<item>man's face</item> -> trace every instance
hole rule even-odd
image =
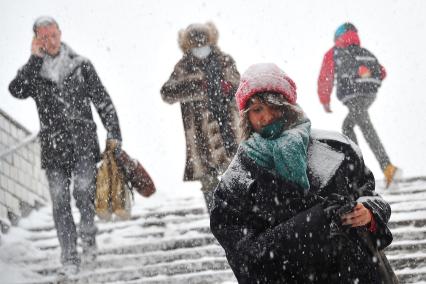
[[[59,53],[61,45],[61,32],[55,24],[50,24],[52,25],[42,26],[38,28],[37,27],[37,32],[36,34],[42,45],[43,49],[47,54],[51,56],[55,56]]]

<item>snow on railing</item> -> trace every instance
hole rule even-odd
[[[0,152],[0,160],[3,159],[10,154],[31,143],[36,142],[36,141],[38,137],[38,133],[36,134],[30,135],[17,144],[9,148],[2,152]]]

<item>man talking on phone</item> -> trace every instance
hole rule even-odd
[[[90,104],[94,105],[107,132],[106,146],[119,152],[121,143],[121,135],[117,113],[109,95],[100,80],[91,62],[73,51],[69,46],[61,41],[61,31],[56,21],[50,17],[40,17],[35,22],[33,27],[34,35],[31,47],[31,55],[27,63],[18,71],[17,75],[10,84],[9,89],[13,96],[20,99],[31,97],[35,100],[40,122],[40,131],[39,136],[41,147],[41,154],[42,166],[46,171],[53,208],[53,216],[61,251],[61,260],[63,267],[58,274],[66,276],[78,273],[81,259],[77,251],[77,231],[71,211],[70,196],[70,186],[73,185],[73,195],[80,213],[79,233],[83,254],[83,260],[92,261],[96,258],[96,235],[97,229],[94,222],[95,210],[94,206],[96,171],[96,164],[100,159],[100,148]]]

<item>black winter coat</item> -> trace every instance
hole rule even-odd
[[[97,110],[104,125],[108,132],[108,138],[121,140],[121,134],[117,114],[110,98],[99,78],[93,66],[89,60],[83,59],[69,75],[60,86],[56,83],[41,76],[40,72],[44,59],[32,55],[27,63],[21,68],[9,87],[11,94],[17,98],[24,99],[31,96],[35,101],[39,115],[40,123],[41,159],[43,168],[71,167],[76,158],[93,158],[96,162],[100,160],[100,152],[98,139],[96,131],[96,125],[93,119],[90,103],[91,101]],[[69,57],[77,57],[78,55],[71,53]]]
[[[392,236],[386,224],[390,216],[390,206],[374,192],[374,177],[365,165],[358,149],[350,140],[340,134],[312,131],[311,140],[308,150],[310,190],[308,194],[304,194],[296,185],[284,181],[274,174],[258,166],[239,148],[237,154],[222,178],[214,193],[214,204],[211,213],[211,230],[225,250],[228,261],[240,283],[352,283],[357,277],[360,283],[382,283],[378,267],[372,260],[373,253],[359,235],[366,234],[369,242],[375,244],[375,249],[382,249],[390,244]],[[377,223],[377,232],[369,233],[366,228],[351,229],[336,235],[322,208],[323,197],[333,192],[343,194],[361,202],[371,210]]]

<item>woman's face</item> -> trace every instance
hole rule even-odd
[[[274,122],[278,119],[281,118],[282,114],[280,110],[274,108],[268,104],[260,101],[260,100],[256,98],[251,101],[248,111],[248,117],[249,121],[255,132],[260,133],[261,129],[266,126]]]

